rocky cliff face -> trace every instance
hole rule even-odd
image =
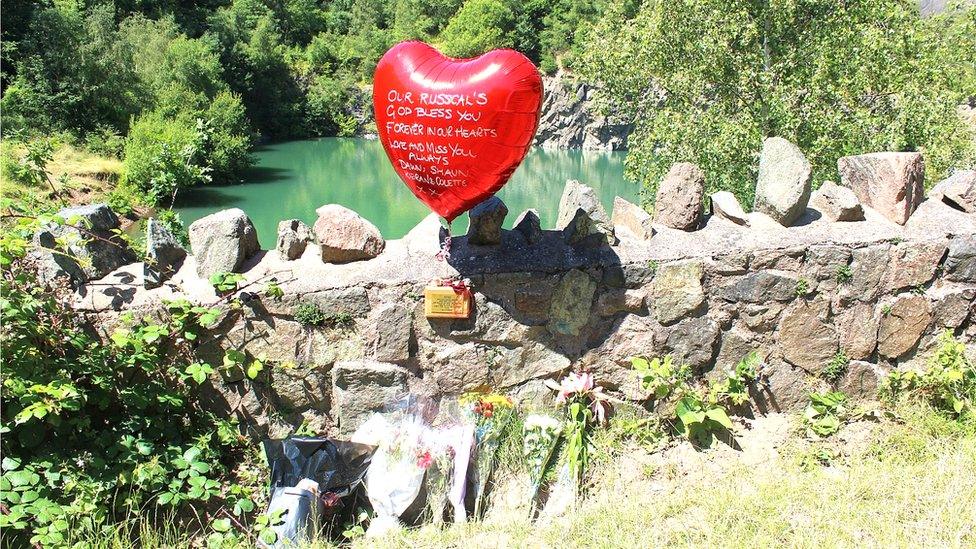
[[[627,146],[627,139],[632,127],[629,121],[618,115],[602,113],[595,101],[595,91],[593,87],[566,74],[561,73],[543,79],[545,95],[539,127],[535,140],[535,145],[555,149],[579,149],[601,151],[625,150]]]
[[[219,365],[226,349],[239,349],[269,365],[259,380],[214,376],[206,385],[214,411],[235,417],[255,435],[281,435],[304,420],[323,432],[352,431],[366,414],[402,394],[455,394],[487,384],[523,400],[541,401],[550,395],[542,380],[585,366],[610,391],[623,398],[644,399],[629,357],[671,355],[703,377],[717,375],[755,348],[763,358],[760,379],[753,387],[755,412],[802,408],[810,392],[831,386],[818,374],[841,352],[852,361],[845,375],[832,384],[852,396],[873,396],[880,375],[925,359],[945,329],[972,343],[976,337],[976,216],[934,197],[922,203],[903,227],[867,207],[864,221],[837,223],[810,210],[797,226],[784,227],[775,222],[740,225],[713,215],[698,230],[684,231],[657,224],[640,238],[629,227],[628,217],[614,212],[611,238],[600,232],[569,233],[583,209],[564,230],[501,231],[498,244],[476,245],[455,236],[447,263],[436,258],[442,235],[436,217],[428,217],[403,239],[389,241],[375,258],[351,263],[326,263],[314,242],[294,261],[272,249],[249,257],[240,268],[245,280],[237,291],[220,296],[198,272],[192,255],[163,287],[145,289],[141,264],[130,264],[78,290],[75,306],[86,313],[94,329],[105,336],[126,321],[126,312],[138,317],[165,314],[165,301],[180,298],[221,310],[221,318],[197,350],[199,358]],[[423,290],[433,279],[451,275],[469,278],[474,295],[473,315],[464,321],[424,317]],[[298,311],[309,304],[341,322],[307,326]],[[282,296],[268,298],[263,289],[273,279],[282,290]]]

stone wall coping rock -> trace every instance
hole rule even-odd
[[[246,260],[240,269],[251,292],[263,291],[260,281],[274,277],[287,295],[298,296],[324,290],[354,286],[389,286],[427,283],[436,278],[458,275],[471,276],[510,273],[560,273],[576,268],[639,265],[685,259],[719,257],[739,253],[833,244],[857,248],[884,241],[929,241],[976,234],[976,216],[954,209],[940,200],[926,200],[903,227],[892,222],[866,206],[864,222],[830,222],[810,208],[795,226],[783,227],[774,222],[742,227],[713,216],[697,231],[688,232],[654,224],[656,234],[650,240],[636,239],[623,230],[618,244],[595,247],[567,245],[559,231],[546,230],[536,244],[528,244],[519,232],[504,230],[500,246],[469,246],[464,235],[453,236],[450,260],[446,263],[436,258],[442,231],[435,215],[428,216],[404,238],[389,241],[379,257],[348,264],[327,264],[320,261],[317,246],[296,260],[288,261],[276,253],[260,252]],[[188,256],[179,270],[162,288],[142,289],[142,263],[127,265],[79,289],[75,307],[89,311],[133,309],[181,296],[201,305],[220,301],[207,279],[197,275],[195,257]]]

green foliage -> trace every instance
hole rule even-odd
[[[267,284],[265,288],[264,295],[269,298],[276,301],[280,301],[284,295],[284,291],[278,284],[276,279],[271,279]]]
[[[584,76],[603,83],[608,96],[635,121],[626,164],[627,174],[644,184],[652,198],[659,181],[675,161],[693,161],[705,171],[707,191],[730,190],[745,204],[752,204],[758,165],[757,154],[765,136],[781,136],[797,144],[813,165],[813,181],[836,180],[836,161],[841,156],[881,150],[922,151],[926,159],[926,181],[937,181],[952,168],[970,165],[975,155],[973,130],[960,118],[957,107],[976,94],[976,70],[972,52],[976,50],[976,8],[967,6],[920,20],[916,3],[905,0],[875,0],[838,4],[812,0],[761,2],[706,0],[651,0],[640,4],[635,14],[631,1],[614,1],[590,34],[581,63]]]
[[[474,57],[492,49],[515,46],[512,34],[515,24],[514,11],[502,0],[466,0],[463,6],[450,21],[440,37],[442,49],[447,55],[455,57]]]
[[[848,412],[845,405],[847,398],[843,392],[827,392],[825,393],[811,393],[810,398],[810,403],[805,410],[803,417],[808,432],[812,436],[826,437],[837,432],[840,428],[842,421]]]
[[[216,322],[219,312],[180,301],[166,302],[168,315],[162,319],[123,317],[123,325],[114,331],[107,345],[92,338],[62,299],[69,297],[39,289],[26,258],[29,236],[41,220],[33,220],[8,227],[0,241],[2,329],[2,459],[0,500],[10,513],[0,515],[5,541],[15,545],[63,546],[71,539],[112,534],[115,523],[137,516],[154,506],[178,514],[194,503],[225,501],[222,488],[233,484],[231,466],[241,462],[238,439],[201,407],[199,388],[215,370],[205,362],[165,358],[164,348],[177,357],[190,357],[204,329]]]
[[[691,376],[691,369],[686,365],[676,365],[669,354],[662,358],[654,358],[650,360],[640,357],[631,357],[631,363],[638,375],[642,387],[658,400],[667,398],[680,387],[688,382]]]
[[[325,324],[327,317],[325,313],[316,305],[312,303],[305,302],[297,306],[294,312],[294,317],[296,321],[305,326],[321,326]]]
[[[826,380],[830,382],[835,382],[841,378],[847,370],[851,361],[843,351],[841,352],[839,352],[826,364],[821,372],[821,376]]]
[[[706,388],[692,386],[691,381],[691,369],[686,365],[676,366],[670,356],[649,360],[642,358],[630,358],[638,377],[641,387],[653,397],[656,409],[661,409],[665,401],[672,399],[676,401],[673,411],[673,425],[677,431],[697,444],[705,446],[710,444],[714,435],[729,431],[732,427],[725,405],[741,405],[749,400],[749,384],[756,379],[761,359],[757,351],[752,351],[726,372],[723,379],[711,382]]]
[[[795,292],[796,296],[802,298],[810,294],[811,290],[809,281],[803,278],[797,280],[795,287]]]
[[[210,170],[205,164],[201,150],[205,139],[202,124],[191,124],[184,120],[169,119],[159,110],[135,119],[126,143],[125,154],[126,182],[132,184],[149,197],[152,203],[167,202],[171,207],[179,190],[211,181]]]
[[[210,276],[209,281],[211,284],[219,294],[224,294],[232,292],[238,289],[239,283],[245,280],[242,274],[227,272],[219,272]]]
[[[974,406],[976,402],[976,368],[967,357],[965,345],[954,338],[951,332],[947,331],[940,337],[940,345],[929,359],[925,370],[921,372],[910,370],[892,372],[885,378],[879,391],[882,398],[891,403],[901,397],[911,397],[923,400],[935,409],[943,413],[957,418],[973,414]]]
[[[165,226],[179,243],[186,248],[189,248],[189,237],[187,229],[180,216],[175,210],[169,209],[164,209],[156,212],[156,220]]]
[[[842,266],[838,266],[836,270],[835,277],[836,281],[840,284],[847,284],[851,282],[853,278],[853,273],[851,268],[847,264]]]

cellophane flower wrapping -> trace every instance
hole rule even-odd
[[[426,457],[429,453],[424,444],[427,428],[419,416],[407,416],[395,423],[377,413],[353,436],[353,440],[375,440],[377,448],[365,478],[367,495],[376,515],[371,522],[367,534],[371,536],[382,536],[387,532],[400,527],[399,518],[416,498],[421,489],[426,471]],[[369,434],[363,433],[367,429]]]
[[[447,503],[450,489],[454,481],[456,448],[459,443],[458,431],[454,428],[436,428],[428,431],[425,445],[426,449],[421,458],[421,465],[426,465],[427,508],[433,524],[439,524],[443,522],[444,510]]]
[[[484,505],[486,486],[490,479],[496,463],[497,454],[508,424],[514,416],[514,407],[512,401],[506,396],[494,393],[469,393],[462,396],[460,403],[467,416],[474,425],[475,443],[474,516],[480,519]]]
[[[537,414],[533,414],[526,417],[523,426],[523,455],[527,464],[530,481],[530,500],[534,503],[547,471],[554,451],[558,443],[563,427],[560,421],[550,416]]]

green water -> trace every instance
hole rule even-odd
[[[183,193],[176,208],[187,225],[204,216],[222,209],[237,207],[245,211],[255,224],[262,248],[274,248],[278,221],[297,217],[311,225],[316,219],[315,209],[324,204],[336,203],[352,209],[376,225],[386,239],[400,238],[429,213],[427,207],[416,199],[395,173],[378,141],[354,138],[323,138],[281,143],[259,147],[255,152],[255,165],[246,176],[244,184],[198,187]],[[638,195],[637,185],[626,181],[622,176],[624,153],[595,153],[576,151],[547,151],[533,148],[508,184],[497,195],[509,206],[508,227],[523,209],[534,208],[538,211],[544,228],[552,227],[556,219],[559,201],[566,179],[577,179],[595,188],[609,213],[615,194],[634,202]],[[460,216],[452,225],[453,234],[463,234],[467,226],[466,216]]]

